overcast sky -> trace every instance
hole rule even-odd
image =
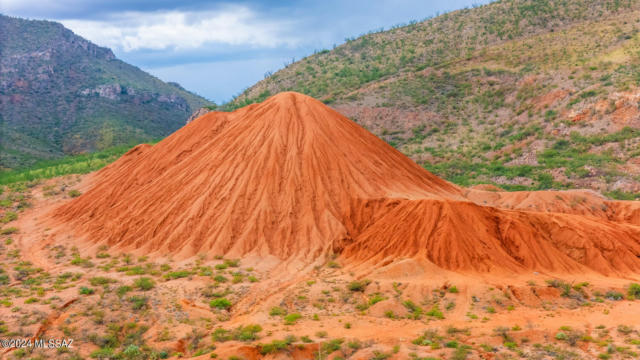
[[[166,81],[175,81],[192,91],[218,103],[223,103],[261,79],[267,71],[276,71],[293,58],[298,59],[319,50],[343,43],[345,38],[357,36],[372,30],[384,28],[476,4],[484,4],[489,0],[383,0],[255,1],[137,0],[62,0],[48,1],[26,0],[0,0],[0,13],[27,18],[59,21],[76,33],[102,46],[110,47],[118,57]]]

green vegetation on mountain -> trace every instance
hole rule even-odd
[[[131,149],[134,144],[125,144],[90,153],[75,155],[69,155],[61,158],[50,160],[42,160],[24,169],[20,169],[0,171],[0,185],[3,185],[22,182],[31,182],[39,180],[52,178],[65,175],[76,174],[85,174],[93,171],[98,170],[114,161]]]
[[[292,64],[264,79],[221,108],[229,110],[262,100],[281,91],[298,91],[322,100],[367,128],[433,172],[461,185],[492,183],[507,189],[590,188],[621,198],[635,198],[640,191],[640,74],[640,0],[505,0],[453,12],[431,19],[368,34],[349,40],[332,50],[323,50]]]
[[[19,168],[33,165],[41,160],[61,158],[66,155],[97,151],[124,144],[138,143],[166,136],[182,126],[192,112],[211,103],[173,83],[166,83],[133,66],[116,59],[111,50],[100,47],[74,34],[59,23],[15,18],[0,15],[0,110],[0,168]]]

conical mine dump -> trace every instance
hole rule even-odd
[[[598,272],[604,274],[640,271],[640,226],[587,215],[509,210],[477,205],[466,198],[463,190],[433,175],[363,128],[320,102],[302,94],[286,92],[230,113],[213,112],[200,117],[154,146],[142,145],[133,149],[116,162],[96,174],[91,190],[55,210],[54,216],[72,227],[77,234],[94,243],[104,243],[117,248],[184,257],[197,255],[242,257],[251,255],[310,264],[332,253],[340,254],[348,262],[380,266],[404,258],[416,258],[433,263],[440,268],[465,272],[485,272],[543,270],[558,272]]]

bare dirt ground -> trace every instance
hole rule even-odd
[[[640,302],[633,299],[635,278],[615,278],[594,274],[564,276],[537,272],[508,276],[460,274],[439,269],[414,259],[401,260],[367,273],[336,256],[309,272],[287,273],[276,260],[251,257],[240,259],[194,257],[180,261],[167,258],[150,258],[139,252],[115,251],[104,245],[87,245],[86,239],[61,236],[51,228],[47,214],[58,205],[70,200],[71,189],[86,191],[92,175],[52,179],[28,188],[6,189],[3,196],[28,203],[3,229],[16,228],[13,232],[0,235],[0,288],[0,338],[73,339],[72,348],[46,349],[3,349],[2,358],[47,359],[156,359],[160,358],[283,359],[582,359],[637,358],[640,351]]]

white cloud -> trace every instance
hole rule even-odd
[[[169,11],[157,12],[130,12],[115,14],[107,20],[61,20],[60,22],[78,34],[100,45],[130,51],[145,49],[158,50],[174,49],[178,50],[195,49],[210,44],[240,45],[271,48],[284,45],[296,45],[299,40],[290,36],[293,24],[289,22],[262,19],[249,8],[242,6],[228,6],[216,11],[209,10],[201,12]]]
[[[24,11],[29,9],[38,8],[47,10],[52,11],[60,8],[63,6],[57,1],[52,1],[30,0],[0,0],[0,12],[7,12]]]

